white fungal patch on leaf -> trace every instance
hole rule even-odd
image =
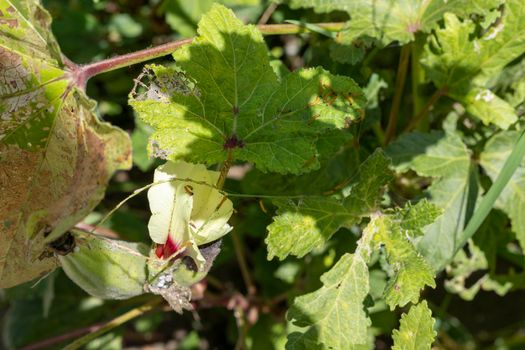
[[[502,22],[493,28],[492,29],[486,37],[484,37],[484,40],[491,40],[495,38],[504,28],[504,23]]]
[[[170,101],[170,97],[175,93],[187,95],[194,93],[198,96],[198,92],[195,88],[195,84],[188,79],[184,74],[173,69],[168,69],[164,73],[156,75],[152,68],[154,65],[145,67],[140,75],[134,80],[135,84],[129,96],[134,100],[139,101],[144,101],[149,100],[167,103]]]
[[[481,91],[476,95],[475,100],[477,101],[482,100],[486,102],[488,102],[492,101],[495,97],[494,92],[493,94],[491,90],[486,89]]]

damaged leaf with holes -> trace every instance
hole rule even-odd
[[[453,14],[449,13],[444,18],[444,27],[436,31],[435,37],[426,44],[422,62],[428,76],[439,88],[447,92],[449,96],[464,104],[468,112],[486,124],[493,124],[503,129],[507,129],[518,119],[514,107],[502,98],[494,93],[492,82],[508,64],[525,53],[525,32],[523,28],[523,14],[525,10],[525,2],[518,0],[508,0],[504,3],[500,17],[488,30],[479,33],[475,22],[469,19],[462,20]]]
[[[423,233],[421,230],[435,221],[443,212],[438,207],[425,200],[413,206],[408,205],[401,209],[396,209],[392,214],[376,215],[372,218],[370,225],[374,226],[374,235],[373,239],[374,247],[383,249],[390,269],[389,281],[384,292],[386,302],[392,310],[399,306],[404,306],[410,302],[414,303],[419,300],[420,292],[426,285],[435,288],[434,271],[421,254],[417,252],[413,243],[415,238]]]
[[[225,161],[240,160],[251,162],[262,171],[299,174],[319,168],[317,143],[320,137],[332,130],[343,129],[362,119],[365,100],[363,93],[353,80],[347,77],[332,75],[321,68],[301,69],[279,79],[270,65],[267,48],[261,34],[254,26],[242,24],[231,11],[219,5],[214,5],[199,23],[198,36],[193,43],[178,50],[173,54],[177,68],[168,68],[154,65],[149,67],[149,82],[142,82],[143,87],[137,86],[130,98],[130,103],[138,113],[139,117],[156,129],[150,139],[150,151],[152,155],[171,160],[183,160],[198,163],[214,164]]]
[[[0,207],[0,288],[9,287],[38,277],[52,270],[57,264],[56,260],[43,254],[47,244],[60,236],[92,210],[102,198],[108,181],[115,170],[128,168],[130,164],[130,144],[128,136],[122,131],[98,120],[93,113],[94,104],[69,78],[70,69],[63,60],[58,46],[50,30],[50,15],[35,1],[18,1],[0,0],[0,98],[0,188],[2,192]]]

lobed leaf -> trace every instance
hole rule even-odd
[[[382,151],[378,150],[360,165],[358,174],[348,196],[342,200],[332,197],[305,198],[298,201],[274,201],[279,209],[273,223],[268,226],[269,233],[265,241],[268,246],[268,260],[275,256],[282,260],[290,254],[302,257],[315,248],[323,245],[341,227],[350,227],[360,221],[362,217],[368,215],[376,209],[382,198],[382,190],[392,177],[389,167],[389,161]]]
[[[522,15],[525,10],[525,2],[518,0],[510,0],[505,2],[501,18],[494,26],[481,35],[477,35],[475,31],[475,24],[468,19],[462,21],[455,15],[450,13],[445,15],[445,27],[436,31],[436,40],[425,47],[425,54],[422,60],[429,78],[439,87],[447,89],[449,95],[464,104],[468,112],[480,119],[485,124],[493,123],[502,128],[506,129],[517,120],[516,112],[510,104],[496,95],[489,88],[488,81],[498,75],[506,65],[525,52],[525,34]]]
[[[368,349],[368,339],[367,328],[372,324],[364,309],[364,301],[369,292],[369,276],[367,264],[369,260],[371,238],[374,233],[368,227],[363,233],[355,253],[343,255],[333,268],[321,276],[323,287],[311,293],[296,298],[287,315],[292,331],[288,336],[286,350],[305,349]]]
[[[462,249],[457,253],[452,262],[447,266],[446,270],[448,278],[444,282],[445,287],[448,292],[458,294],[463,300],[472,301],[480,290],[496,292],[500,296],[504,296],[513,286],[512,280],[506,280],[502,282],[492,277],[488,270],[490,266],[486,254],[472,240],[468,240],[468,253]],[[498,227],[499,232],[502,227]],[[494,231],[489,233],[494,235]]]
[[[108,181],[115,170],[130,168],[130,142],[126,133],[105,123],[99,122],[92,111],[94,104],[69,79],[69,68],[65,67],[58,46],[51,33],[49,14],[40,6],[38,1],[22,1],[0,0],[0,107],[0,186],[4,194],[0,206],[0,287],[5,288],[38,277],[54,268],[57,260],[42,256],[47,244],[60,236],[92,210],[102,198]]]
[[[199,35],[192,44],[184,47],[174,53],[178,70],[150,65],[155,80],[144,95],[132,95],[130,102],[142,119],[157,129],[151,137],[152,153],[171,160],[182,160],[209,164],[222,162],[229,158],[252,162],[262,171],[299,174],[319,168],[317,139],[331,130],[345,128],[363,116],[364,95],[351,78],[332,75],[320,68],[299,70],[288,74],[280,80],[273,71],[268,56],[268,51],[261,34],[254,26],[246,25],[234,17],[232,12],[219,5],[215,5],[199,22]]]
[[[411,241],[411,237],[415,235],[408,226],[413,225],[418,229],[432,222],[437,217],[434,206],[421,206],[420,211],[429,208],[427,212],[429,219],[420,219],[417,224],[413,220],[407,223],[399,220],[399,212],[391,215],[380,215],[373,217],[369,225],[375,233],[373,239],[375,246],[384,247],[388,263],[391,267],[393,272],[385,291],[385,300],[392,310],[397,306],[404,306],[409,302],[416,303],[419,299],[420,291],[427,285],[434,288],[435,286],[433,270],[417,251]],[[407,207],[401,211],[406,212]]]
[[[416,132],[402,136],[388,147],[387,154],[391,157],[395,169],[400,172],[412,169],[419,175],[433,178],[432,184],[425,192],[432,203],[443,210],[443,214],[434,222],[423,229],[424,235],[417,240],[416,245],[419,251],[436,271],[441,270],[453,257],[458,244],[463,240],[462,233],[466,221],[472,212],[478,196],[477,172],[472,168],[469,151],[458,136],[452,133],[434,132],[427,134]]]
[[[422,301],[422,302],[411,307],[408,313],[403,314],[401,317],[399,330],[393,330],[393,336],[394,344],[392,348],[394,350],[426,350],[431,349],[432,344],[437,334],[434,330],[435,321],[432,317],[431,309],[429,309],[426,301]]]
[[[346,11],[352,19],[346,25],[344,29],[338,33],[335,41],[331,47],[331,56],[336,60],[346,63],[354,64],[361,60],[365,53],[365,49],[375,42],[382,47],[396,41],[403,45],[414,40],[416,33],[427,33],[437,27],[438,23],[443,17],[446,12],[451,13],[464,17],[474,14],[489,15],[490,10],[499,6],[504,0],[450,0],[446,1],[438,0],[413,0],[407,1],[385,0],[381,1],[369,0],[346,1],[342,0],[284,0],[293,8],[304,8],[313,7],[316,12]]]

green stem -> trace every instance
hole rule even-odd
[[[420,93],[420,89],[422,82],[424,78],[424,72],[420,64],[420,58],[425,40],[423,39],[426,37],[420,34],[416,34],[416,38],[412,45],[411,50],[411,77],[412,89],[413,111],[413,115],[417,115],[419,111],[423,110],[424,106],[424,101],[423,97]],[[428,121],[426,122],[420,123],[421,131],[424,131],[428,129]]]
[[[186,38],[188,39],[179,40],[160,45],[119,56],[114,57],[90,64],[78,66],[72,63],[69,64],[72,70],[70,74],[72,80],[74,80],[77,86],[85,88],[87,82],[91,77],[135,64],[140,63],[171,54],[179,48],[192,42],[194,38]],[[310,32],[309,29],[299,25],[291,24],[264,24],[256,26],[263,35],[296,34]],[[344,22],[336,22],[334,23],[318,23],[315,25],[329,31],[340,31],[344,26]]]
[[[62,349],[64,350],[74,350],[78,349],[107,332],[127,322],[132,319],[142,315],[150,311],[160,304],[164,300],[161,298],[157,298],[139,307],[135,308],[116,318],[110,321],[92,333],[90,333],[76,340],[67,346]]]
[[[249,296],[255,295],[256,289],[251,276],[246,260],[242,243],[236,231],[237,230],[233,230],[231,235],[233,242],[235,251],[243,279],[246,286],[247,290]]]
[[[396,131],[397,127],[397,123],[400,105],[405,83],[406,79],[408,64],[410,55],[410,51],[411,45],[409,44],[404,46],[401,50],[400,59],[397,72],[395,86],[395,91],[391,109],[390,111],[388,125],[385,134],[385,138],[384,145],[386,145],[394,138]]]
[[[418,113],[414,116],[409,124],[403,131],[408,132],[417,127],[424,118],[424,117],[428,112],[433,105],[438,101],[441,96],[446,95],[448,90],[446,86],[440,89],[435,91],[434,93],[427,102]]]
[[[228,150],[227,158],[221,165],[219,178],[216,185],[216,186],[221,192],[225,182],[227,175],[232,164],[233,158],[233,154],[232,149]]]
[[[456,247],[456,254],[476,232],[483,222],[493,207],[497,199],[514,174],[517,169],[520,165],[525,154],[525,128],[521,134],[512,151],[495,181],[489,190],[485,195],[476,209],[472,217],[465,228],[461,236],[461,240]]]

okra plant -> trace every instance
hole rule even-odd
[[[38,0],[0,0],[0,285],[8,301],[22,291],[38,299],[42,289],[45,313],[51,312],[60,299],[51,300],[60,269],[83,291],[75,301],[90,296],[102,305],[122,306],[124,314],[72,342],[65,348],[95,347],[98,338],[125,322],[153,310],[174,310],[183,317],[214,307],[229,309],[236,326],[228,341],[208,344],[209,348],[364,349],[370,348],[421,349],[494,345],[508,340],[454,339],[455,327],[446,313],[447,302],[436,304],[435,289],[469,301],[482,291],[503,296],[524,289],[525,145],[522,116],[525,97],[525,2],[521,0],[488,0],[338,1],[334,0],[228,1],[163,1],[160,8],[173,28],[189,37],[87,64],[77,64],[65,56],[53,34],[51,15]],[[131,66],[140,66],[140,74],[125,74],[130,85],[127,103],[136,118],[133,136],[100,118],[101,108],[86,92],[88,79]],[[128,194],[110,202],[113,174],[125,178],[133,163],[147,173],[148,183],[129,182]],[[138,239],[126,239],[126,225],[116,225],[112,219],[142,197]],[[13,304],[4,321],[5,344],[14,349],[43,338],[16,338],[15,326],[23,320]],[[271,24],[250,25],[238,17],[249,7]],[[128,18],[122,33],[134,30]],[[238,266],[227,263],[235,253]],[[195,30],[183,21],[195,21]]]

